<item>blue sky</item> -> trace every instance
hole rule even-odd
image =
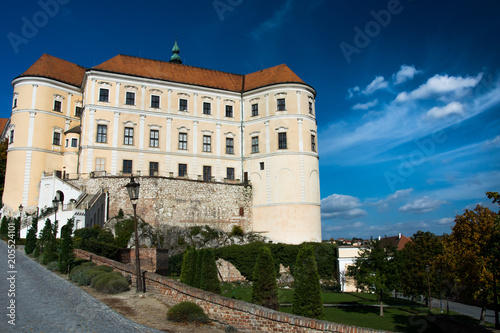
[[[12,100],[11,81],[45,53],[88,67],[96,66],[119,53],[161,60],[169,60],[173,43],[177,36],[184,64],[242,74],[285,63],[306,82],[318,90],[316,103],[319,143],[323,238],[386,236],[402,233],[409,236],[421,229],[439,234],[450,232],[455,216],[479,203],[497,210],[486,198],[485,191],[500,191],[500,26],[498,1],[350,0],[324,1],[277,0],[153,1],[135,2],[129,1],[26,0],[21,2],[4,4],[0,19],[1,43],[0,117],[9,117]]]

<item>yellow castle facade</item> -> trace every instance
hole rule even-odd
[[[248,182],[252,187],[252,231],[261,232],[272,240],[289,243],[321,240],[318,152],[315,100],[316,92],[284,64],[245,75],[240,75],[183,65],[175,45],[170,62],[119,55],[95,67],[86,68],[46,54],[41,57],[25,72],[13,80],[13,101],[12,114],[5,132],[9,141],[3,213],[13,215],[21,203],[26,211],[33,211],[52,202],[41,187],[44,175],[56,174],[62,179],[84,179],[95,176],[110,177],[137,175],[144,177],[180,177],[210,182]]]

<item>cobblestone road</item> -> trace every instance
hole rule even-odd
[[[8,248],[6,242],[0,241],[0,332],[25,332],[38,333],[100,332],[104,333],[143,332],[153,333],[158,331],[138,324],[123,317],[76,286],[25,256],[24,252],[16,251],[14,270],[8,265],[13,263],[8,261]],[[13,311],[8,308],[13,300],[15,300],[15,326],[9,324],[9,313]],[[15,275],[15,279],[8,278]],[[15,270],[17,273],[8,273]],[[15,297],[11,294],[15,291]]]

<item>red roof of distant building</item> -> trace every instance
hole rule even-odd
[[[380,245],[384,247],[385,248],[390,247],[394,247],[398,250],[402,250],[405,246],[407,243],[412,241],[411,239],[403,235],[397,236],[385,237],[380,239]]]

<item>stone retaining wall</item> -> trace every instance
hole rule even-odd
[[[155,227],[163,225],[187,227],[198,225],[207,225],[231,233],[233,225],[238,225],[246,232],[252,231],[252,218],[251,214],[252,196],[252,188],[249,184],[233,183],[207,182],[180,178],[158,177],[135,177],[136,181],[140,183],[140,196],[137,208],[137,215],[149,224]],[[129,177],[110,176],[70,181],[73,185],[82,188],[88,193],[97,193],[102,187],[109,192],[109,217],[117,216],[120,208],[127,214],[132,215],[133,211],[125,186],[130,181]]]
[[[234,326],[242,332],[291,332],[295,333],[320,332],[365,333],[379,332],[373,329],[356,327],[297,316],[272,310],[264,307],[238,300],[232,299],[191,287],[161,275],[145,272],[146,290],[160,297],[169,305],[173,305],[183,301],[189,301],[198,304],[212,320],[220,324]],[[75,253],[77,257],[91,260],[98,265],[109,265],[116,271],[132,276],[132,285],[135,285],[135,278],[132,267],[76,248]]]

